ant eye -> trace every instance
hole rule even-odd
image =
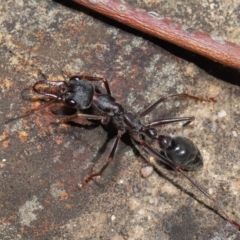
[[[69,82],[74,81],[75,82],[76,81],[80,81],[82,79],[78,76],[72,76],[69,80]]]
[[[71,99],[66,99],[65,102],[67,106],[71,107],[75,107],[77,104],[75,100]]]

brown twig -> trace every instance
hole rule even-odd
[[[191,28],[185,27],[168,19],[162,17],[158,14],[154,12],[148,12],[145,10],[136,8],[121,0],[73,0],[76,2],[115,20],[136,29],[158,38],[168,41],[181,47],[199,54],[228,66],[240,69],[240,46],[230,42],[225,41],[220,37],[214,37],[199,31],[196,31]]]

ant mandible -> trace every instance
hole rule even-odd
[[[177,122],[184,121],[188,123],[194,120],[194,117],[182,117],[159,119],[147,124],[142,122],[140,119],[148,114],[161,103],[172,97],[183,96],[203,100],[203,99],[185,93],[160,97],[157,101],[141,112],[136,114],[123,108],[112,95],[107,79],[89,76],[72,76],[67,82],[67,80],[54,82],[46,80],[41,80],[35,83],[33,87],[33,91],[41,95],[49,97],[52,100],[48,103],[57,102],[62,102],[65,106],[76,109],[77,113],[64,118],[57,122],[62,123],[67,122],[79,118],[90,120],[100,120],[102,124],[108,124],[111,119],[118,131],[113,144],[107,161],[101,169],[86,176],[80,188],[96,177],[101,175],[113,159],[120,140],[124,133],[128,133],[133,140],[142,147],[143,150],[155,157],[156,160],[154,164],[156,169],[160,163],[164,163],[176,171],[179,172],[186,178],[200,191],[209,199],[214,203],[217,208],[221,211],[227,221],[228,221],[240,230],[240,224],[230,218],[228,214],[223,209],[214,197],[209,194],[183,170],[194,170],[199,168],[204,164],[199,150],[195,144],[189,139],[181,136],[173,137],[166,135],[159,135],[155,127],[160,125]],[[40,88],[44,85],[53,86],[61,89],[58,94]],[[155,150],[147,143],[145,139],[157,142],[163,154]],[[100,115],[85,114],[79,111],[91,108],[92,107],[96,108]],[[103,83],[107,93],[102,93],[96,90],[96,87],[93,82],[99,82]]]

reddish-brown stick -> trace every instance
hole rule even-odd
[[[73,0],[76,2],[117,21],[153,36],[170,42],[188,50],[192,51],[215,61],[231,67],[240,69],[240,46],[230,42],[224,41],[221,37],[211,36],[205,33],[183,26],[168,19],[162,17],[157,13],[136,8],[121,0]]]

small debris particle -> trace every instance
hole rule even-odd
[[[215,121],[213,121],[212,124],[211,131],[214,133],[216,133],[217,129],[217,125]]]
[[[218,117],[221,118],[225,117],[227,114],[225,110],[220,110],[222,111],[218,112]]]
[[[20,131],[19,134],[19,139],[20,137],[22,144],[24,141],[25,143],[28,137],[28,134],[24,131]]]
[[[111,221],[114,221],[116,218],[116,216],[114,215],[111,216]]]
[[[213,193],[213,189],[211,187],[208,191],[208,193],[212,195]]]
[[[144,215],[145,212],[144,209],[141,209],[137,212],[141,215]]]
[[[10,140],[7,140],[3,142],[2,145],[4,148],[7,148],[10,142]]]
[[[153,167],[152,166],[149,166],[142,168],[141,171],[142,176],[145,178],[149,177],[152,173],[153,171]]]
[[[233,136],[235,137],[239,136],[238,135],[236,131],[232,131]]]
[[[122,180],[121,178],[119,181],[119,184],[123,184],[124,182],[123,178]]]

